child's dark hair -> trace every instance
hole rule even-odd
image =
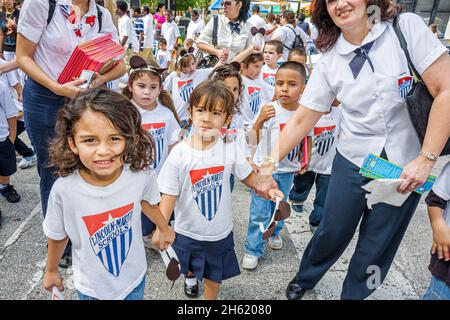
[[[241,63],[247,67],[251,64],[262,61],[264,61],[264,58],[262,54],[260,53],[256,53],[258,54],[251,54],[245,58]]]
[[[239,97],[235,107],[235,113],[239,113],[239,106],[241,102],[243,89],[242,78],[240,74],[240,66],[238,62],[233,62],[233,63],[220,66],[214,69],[211,73],[208,78],[209,80],[222,81],[229,78],[233,78],[233,77],[237,79],[239,83]]]
[[[167,47],[167,40],[165,38],[161,37],[158,42],[159,45],[166,45]]]
[[[278,54],[282,54],[284,49],[283,43],[281,41],[277,40],[270,40],[265,43],[266,47],[268,45],[275,47],[276,51]]]
[[[236,110],[235,106],[234,95],[222,81],[212,80],[208,80],[203,82],[193,90],[189,100],[189,109],[191,114],[194,107],[199,105],[200,102],[203,101],[203,106],[205,110],[209,111],[213,111],[218,102],[221,101],[223,105],[224,111],[227,119],[233,115]]]
[[[288,61],[293,55],[297,55],[306,57],[307,55],[305,48],[301,47],[296,47],[291,50],[288,55]]]
[[[301,64],[297,62],[293,61],[287,61],[282,64],[281,65],[277,71],[276,76],[281,72],[284,70],[288,69],[291,70],[298,72],[304,84],[306,78],[306,74],[305,67]]]
[[[160,87],[162,84],[162,78],[161,74],[162,70],[157,68],[156,66],[148,65],[142,57],[138,56],[133,56],[130,60],[130,70],[128,84],[127,86],[123,88],[122,92],[127,98],[132,99],[132,93],[129,88],[129,86],[132,86],[133,82],[145,75],[147,75],[150,77],[158,79]],[[158,99],[159,102],[166,107],[173,113],[176,120],[180,125],[180,120],[176,111],[171,95],[165,90],[161,89]]]
[[[122,95],[104,87],[94,89],[85,91],[79,94],[66,105],[58,111],[56,124],[55,128],[56,134],[55,138],[51,141],[49,149],[49,158],[50,166],[57,166],[59,176],[64,177],[74,172],[75,170],[84,168],[79,156],[73,153],[70,148],[68,143],[69,137],[74,140],[76,124],[87,110],[98,112],[104,115],[126,140],[124,152],[120,155],[123,163],[130,164],[130,169],[135,172],[140,171],[149,167],[153,161],[153,157],[154,143],[152,138],[141,126],[141,117],[139,112],[135,106],[127,98]]]

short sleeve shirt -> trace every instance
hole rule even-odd
[[[124,299],[142,280],[147,270],[147,265],[145,251],[142,239],[141,214],[141,200],[145,200],[152,205],[158,204],[160,200],[160,195],[156,180],[156,174],[152,171],[132,172],[126,164],[118,179],[108,186],[104,187],[99,187],[89,184],[80,176],[78,170],[66,177],[58,179],[53,186],[49,197],[47,213],[43,225],[44,232],[47,237],[54,240],[62,240],[68,236],[72,243],[73,272],[75,288],[83,294],[100,299]]]
[[[374,41],[368,54],[374,67],[373,72],[368,62],[364,63],[356,80],[353,76],[349,63],[355,56],[354,50],[359,48],[346,41],[341,34],[333,48],[324,54],[315,66],[301,99],[301,105],[319,112],[329,111],[335,98],[341,102],[342,115],[339,141],[337,148],[340,154],[360,168],[368,153],[380,154],[384,148],[389,160],[398,165],[403,166],[418,156],[421,145],[410,119],[404,97],[411,88],[412,80],[404,54],[401,48],[391,22],[378,22],[372,29],[363,41],[361,45]],[[421,74],[447,50],[431,33],[420,16],[409,13],[400,15],[399,24],[408,45],[412,60],[417,70]]]
[[[245,125],[250,125],[253,121],[263,105],[271,102],[274,95],[274,87],[270,86],[260,78],[253,80],[242,76],[243,82],[243,93],[241,110],[243,119]]]
[[[117,30],[114,25],[109,11],[103,7],[99,7],[102,12],[102,26],[100,34],[95,1],[90,1],[90,6],[88,11],[82,19],[81,38],[76,35],[72,26],[65,17],[63,11],[71,4],[71,0],[58,0],[51,22],[47,25],[47,21],[49,6],[49,0],[25,0],[21,9],[18,27],[18,33],[37,45],[34,55],[34,60],[43,71],[54,80],[58,78],[65,66],[76,46],[81,43],[101,36],[107,34],[112,34],[114,41],[118,41],[118,37]],[[92,23],[92,18],[94,21],[92,27],[88,22]]]
[[[441,173],[438,177],[432,189],[434,193],[442,199],[447,202],[447,206],[444,212],[444,218],[448,226],[450,227],[450,161],[443,168]]]

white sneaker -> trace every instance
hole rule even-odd
[[[256,268],[258,263],[258,257],[253,255],[245,254],[245,255],[242,262],[242,268],[249,270],[252,270]]]
[[[19,168],[24,169],[29,168],[35,165],[37,161],[37,159],[36,155],[34,155],[30,157],[23,157],[19,163]]]
[[[278,250],[282,249],[283,243],[281,236],[277,235],[279,236],[273,236],[268,238],[268,244],[270,248],[274,250]]]

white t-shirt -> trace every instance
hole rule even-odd
[[[231,141],[236,142],[244,154],[245,158],[247,158],[251,156],[246,139],[246,134],[244,128],[244,124],[243,119],[241,113],[235,113],[229,126],[229,128],[225,128],[225,127],[221,129],[221,134],[223,138],[226,138],[226,141],[230,142]]]
[[[170,22],[171,23],[166,22],[162,25],[161,32],[162,37],[167,40],[167,50],[171,51],[174,50],[178,37],[180,37],[180,32],[178,27],[174,21]]]
[[[246,21],[250,23],[252,27],[255,27],[259,29],[262,28],[266,29],[267,27],[267,26],[264,19],[259,16],[258,14],[252,14],[250,18],[246,19],[248,20]]]
[[[189,116],[187,108],[189,99],[192,92],[198,85],[207,79],[213,68],[209,68],[205,69],[197,69],[190,75],[181,73],[179,77],[176,71],[172,72],[167,78],[164,83],[164,87],[167,91],[171,92],[174,102],[176,110],[178,115],[181,120],[187,120]]]
[[[432,188],[433,192],[442,199],[447,202],[447,206],[444,212],[444,218],[448,226],[450,226],[450,162],[447,163],[442,170],[441,174],[437,178],[435,183]]]
[[[243,90],[242,101],[243,101],[241,109],[243,120],[245,125],[249,125],[252,124],[255,117],[259,112],[261,106],[271,102],[274,95],[274,88],[267,84],[260,78],[253,80],[244,76],[242,77],[244,89]]]
[[[132,48],[134,52],[138,53],[139,51],[139,43],[135,33],[134,25],[132,20],[128,15],[124,14],[123,16],[118,19],[118,23],[119,35],[121,42],[124,37],[128,37],[127,41],[125,44],[125,48],[127,49],[131,46],[131,50]]]
[[[9,134],[9,124],[7,120],[13,117],[16,117],[18,113],[18,109],[12,97],[8,85],[4,81],[0,81],[0,141],[3,142],[8,138]]]
[[[292,117],[295,113],[295,111],[290,111],[282,107],[277,100],[270,104],[275,108],[275,116],[266,121],[263,126],[260,138],[253,160],[255,164],[260,165],[264,162],[264,158],[271,155],[272,148],[279,137],[282,130],[286,124]],[[295,172],[301,170],[301,162],[298,160],[301,153],[300,145],[296,145],[286,157],[279,162],[278,172]]]
[[[316,124],[313,130],[311,158],[309,168],[310,171],[322,174],[331,174],[332,164],[335,155],[339,132],[339,127],[341,112],[339,108],[333,107],[330,113],[322,115],[318,122]]]
[[[156,174],[152,171],[132,172],[126,164],[119,178],[107,187],[99,187],[89,184],[80,176],[78,170],[66,177],[57,179],[52,188],[48,202],[47,214],[43,223],[44,232],[47,237],[54,240],[62,240],[68,236],[72,243],[73,272],[75,288],[83,294],[100,299],[123,299],[142,281],[147,269],[146,255],[142,239],[141,220],[141,200],[146,200],[152,205],[159,204],[160,196],[156,180]]]
[[[157,62],[161,68],[168,68],[168,65],[171,58],[171,53],[170,51],[166,49],[165,51],[159,50],[158,50],[156,58]]]
[[[156,174],[159,174],[163,164],[169,153],[169,147],[177,142],[181,129],[172,112],[166,107],[158,103],[157,107],[151,111],[146,110],[141,108],[135,104],[141,114],[142,120],[142,127],[151,134],[154,140],[155,146],[154,160],[152,164],[152,169],[155,170]]]
[[[49,0],[27,0],[23,3],[18,24],[18,33],[37,45],[34,54],[34,60],[42,70],[54,80],[58,79],[59,76],[77,45],[84,42],[101,36],[107,34],[112,34],[114,41],[118,42],[117,30],[112,21],[111,15],[107,9],[100,7],[102,14],[102,24],[101,33],[98,33],[99,28],[95,1],[90,1],[89,9],[83,18],[81,32],[82,36],[78,38],[72,27],[62,13],[60,7],[62,5],[71,5],[72,0],[58,0],[51,22],[47,26],[47,21],[49,6]],[[95,16],[94,24],[91,26],[85,22],[86,18],[91,16]]]
[[[203,30],[205,26],[205,25],[204,21],[200,18],[199,18],[195,21],[191,20],[188,26],[187,31],[186,39],[190,39],[189,38],[194,40],[200,35]]]
[[[299,27],[294,27],[290,24],[277,28],[273,33],[272,40],[278,40],[282,42],[286,47],[292,48],[296,37],[296,35],[301,35],[300,36],[303,41],[304,47],[306,48],[308,37],[306,33]],[[284,47],[283,54],[283,60],[286,61],[288,60],[288,56],[290,49]],[[295,35],[294,33],[295,30]]]
[[[23,108],[22,103],[17,100],[17,96],[18,94],[16,90],[14,88],[18,83],[19,85],[18,73],[14,71],[9,72],[0,74],[0,81],[3,81],[8,87],[11,94],[11,96],[19,111],[23,111]],[[0,58],[0,65],[5,64],[8,62]],[[22,119],[18,120],[19,121],[23,121],[23,117]]]
[[[165,162],[158,178],[158,185],[162,193],[177,197],[175,208],[175,223],[174,228],[176,232],[199,241],[218,241],[227,237],[233,229],[230,181],[230,175],[234,174],[237,179],[242,180],[248,177],[253,170],[235,142],[224,143],[220,138],[215,145],[209,149],[204,151],[194,149],[184,141],[176,145]]]
[[[278,65],[275,69],[270,68],[268,65],[264,64],[262,68],[260,76],[261,76],[262,80],[268,84],[273,87],[275,87],[275,77],[279,67]]]
[[[143,19],[144,27],[144,37],[143,48],[153,48],[154,42],[154,37],[153,30],[154,32],[153,16],[152,14],[148,14],[141,19]]]

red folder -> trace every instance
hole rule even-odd
[[[59,77],[58,82],[63,84],[73,80],[74,78],[78,78],[83,70],[89,70],[103,74],[110,70],[122,60],[125,55],[125,49],[119,44],[113,41],[111,33],[80,44],[75,48],[65,67]]]

